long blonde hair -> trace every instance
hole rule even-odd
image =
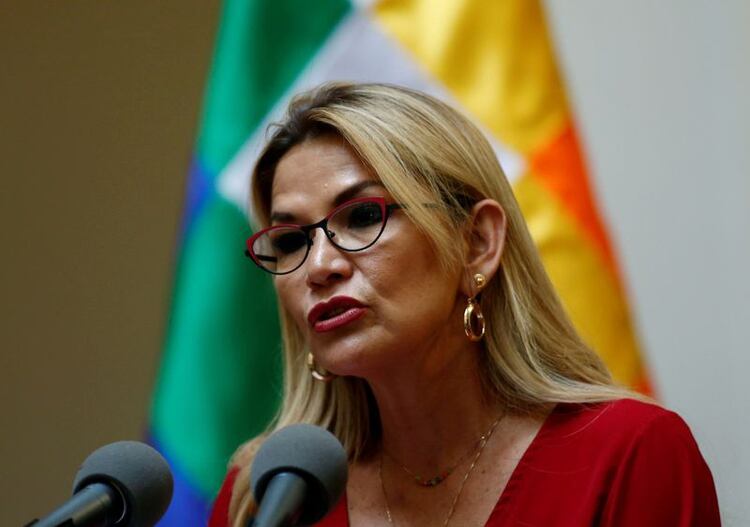
[[[468,119],[446,104],[421,92],[393,85],[329,83],[300,95],[290,103],[286,119],[277,124],[255,167],[252,184],[253,207],[260,225],[268,225],[271,205],[271,187],[277,163],[293,146],[322,135],[339,135],[359,156],[363,164],[378,176],[395,201],[405,205],[404,211],[432,243],[439,262],[447,270],[461,269],[466,248],[456,244],[470,215],[470,205],[483,197],[497,200],[506,212],[507,229],[500,269],[482,292],[481,305],[487,324],[479,370],[486,396],[497,399],[514,412],[535,413],[557,402],[597,402],[635,395],[614,383],[602,360],[583,342],[570,321],[546,273],[509,184],[487,139]],[[285,363],[283,403],[273,429],[300,422],[311,423],[327,428],[341,440],[352,462],[376,448],[380,437],[380,423],[377,408],[368,385],[362,378],[341,377],[328,384],[314,381],[305,365],[306,342],[288,312],[280,308]],[[246,465],[255,443],[250,443],[237,455]],[[239,500],[248,503],[248,495],[235,497],[235,512],[240,513]],[[444,207],[424,206],[440,202]]]

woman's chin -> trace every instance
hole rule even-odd
[[[330,372],[340,376],[350,376],[367,378],[372,374],[383,369],[387,362],[380,351],[374,349],[370,346],[358,345],[344,345],[343,342],[327,346],[313,349],[313,353],[319,366]]]

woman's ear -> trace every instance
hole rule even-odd
[[[472,208],[469,223],[470,230],[468,232],[466,263],[466,271],[462,281],[463,292],[468,296],[474,296],[479,292],[473,280],[474,274],[481,273],[489,281],[495,274],[500,265],[500,261],[504,246],[506,231],[506,216],[503,208],[497,201],[490,199],[483,199],[475,204]]]

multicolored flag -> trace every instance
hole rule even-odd
[[[209,505],[219,487],[232,451],[243,441],[262,430],[274,414],[280,394],[280,357],[275,302],[270,281],[242,256],[243,241],[250,231],[246,218],[249,175],[263,141],[267,124],[279,118],[292,94],[328,80],[373,81],[408,85],[446,100],[474,119],[488,135],[513,186],[549,273],[582,336],[601,354],[618,381],[648,392],[648,384],[615,257],[596,204],[541,5],[536,0],[355,0],[273,0],[229,0],[225,1],[194,162],[191,169],[183,233],[164,355],[152,410],[151,439],[170,461],[176,477],[175,500],[161,525],[205,526]]]

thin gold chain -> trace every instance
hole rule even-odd
[[[443,527],[447,527],[454,514],[457,505],[465,485],[474,469],[485,447],[498,425],[506,415],[504,411],[493,424],[486,434],[481,437],[479,447],[469,468],[466,473],[452,502],[447,515],[443,523]],[[390,509],[388,498],[382,473],[383,461],[383,456],[381,453],[379,467],[379,477],[382,491],[385,503],[385,510],[388,524],[396,526]]]
[[[445,470],[440,472],[431,478],[426,478],[419,475],[414,472],[398,460],[391,454],[383,449],[383,454],[389,458],[405,472],[412,477],[417,484],[424,487],[432,488],[438,485],[447,479],[457,468],[478,451],[481,446],[483,440],[488,433],[484,433],[472,446],[471,449],[464,454],[457,462]]]

